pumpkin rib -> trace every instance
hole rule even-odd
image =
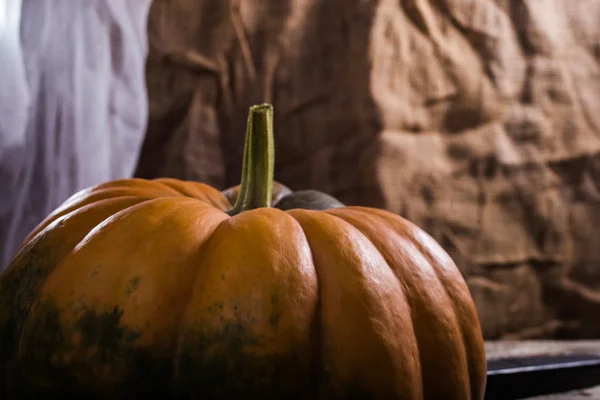
[[[476,320],[476,326],[479,327],[479,320],[474,305],[468,299],[457,297],[457,293],[468,293],[468,288],[465,282],[456,290],[448,290],[451,285],[455,286],[459,283],[450,279],[441,272],[446,269],[442,261],[435,256],[441,254],[442,249],[431,237],[427,237],[427,247],[439,248],[439,251],[425,251],[423,253],[429,260],[440,280],[443,282],[456,315],[467,319],[466,323],[460,324],[462,340],[464,346],[470,345],[467,353],[468,373],[466,378],[469,383],[472,398],[483,398],[485,390],[486,374],[487,365],[480,360],[485,360],[485,352],[481,332],[476,330],[468,331],[465,328],[472,327]],[[419,232],[413,229],[412,232],[418,234],[410,236],[419,249],[426,246],[415,236],[429,236],[423,231]],[[443,258],[449,258],[449,256]]]
[[[313,342],[312,370],[312,381],[313,387],[312,392],[315,399],[321,399],[321,392],[327,381],[323,375],[322,367],[325,360],[323,354],[324,350],[323,345],[323,313],[322,288],[320,270],[317,266],[317,262],[315,259],[313,248],[304,229],[301,229],[305,239],[308,244],[310,255],[317,279],[317,286],[318,294],[317,303],[313,320],[311,335],[311,339]],[[292,216],[299,223],[298,219],[288,212],[288,215]]]
[[[379,252],[363,234],[349,223],[339,218],[317,211],[295,209],[288,211],[302,226],[310,245],[320,282],[322,338],[321,342],[324,368],[321,375],[319,393],[321,398],[344,398],[349,395],[370,393],[376,398],[386,399],[401,398],[422,398],[422,389],[415,336],[410,319],[405,295],[398,280]],[[371,365],[379,365],[374,370]]]
[[[4,335],[12,336],[6,329],[12,329],[16,335],[20,331],[29,312],[34,296],[52,271],[58,264],[95,225],[114,213],[115,210],[125,209],[136,204],[137,198],[106,199],[83,207],[61,217],[50,224],[51,228],[47,231],[41,232],[29,241],[23,249],[15,255],[13,261],[4,274],[0,276],[0,336],[5,342],[0,350],[15,348],[17,346],[7,346],[5,341],[10,340]],[[0,354],[0,363],[8,362],[12,354]],[[3,283],[12,280],[13,284],[7,288]],[[35,259],[40,251],[44,257],[40,260]],[[47,252],[46,247],[52,248],[52,252]],[[2,308],[9,309],[6,313],[2,312]],[[0,364],[0,370],[4,367]]]
[[[179,202],[183,203],[178,205],[183,208],[187,203],[194,203],[209,206],[209,205],[196,199],[184,196],[173,196],[171,197],[160,197],[147,199],[144,201],[132,207],[114,214],[97,225],[78,243],[74,250],[75,250],[86,245],[92,237],[94,235],[101,230],[105,229],[106,225],[111,224],[115,221],[126,217],[128,213],[134,212],[144,207],[148,207],[161,202]],[[166,214],[161,214],[160,217],[166,217]],[[175,214],[175,211],[171,212]]]
[[[73,204],[80,203],[85,198],[95,193],[107,191],[110,195],[110,190],[119,190],[124,191],[131,190],[134,194],[138,191],[148,191],[152,193],[156,193],[162,196],[166,193],[173,195],[180,195],[177,191],[165,185],[147,180],[138,178],[134,178],[130,179],[122,179],[103,183],[83,189],[75,193],[68,198],[56,209],[49,215],[52,215],[62,209],[72,206]]]
[[[465,378],[469,384],[470,392],[472,398],[482,398],[485,390],[485,383],[478,388],[477,383],[481,382],[485,382],[486,370],[486,366],[474,360],[481,360],[480,352],[484,354],[483,343],[480,333],[475,339],[471,333],[466,331],[465,327],[471,326],[473,318],[473,310],[468,307],[466,299],[461,299],[456,297],[457,290],[450,290],[456,288],[458,282],[454,279],[450,278],[441,271],[448,270],[444,265],[434,254],[441,254],[441,247],[435,251],[431,248],[434,243],[431,239],[427,239],[427,245],[416,237],[418,235],[422,237],[426,232],[415,229],[415,227],[407,224],[410,232],[407,236],[422,253],[431,265],[439,280],[441,281],[450,301],[450,305],[454,311],[454,314],[461,320],[467,318],[466,323],[459,324],[461,337],[462,339],[461,344],[465,349],[465,353],[467,357],[467,371]],[[457,289],[458,291],[467,290],[466,285],[463,280],[464,286]],[[458,269],[454,266],[458,274]]]
[[[134,196],[121,196],[117,197],[101,198],[91,202],[81,204],[77,207],[74,207],[66,212],[55,215],[53,218],[48,217],[39,224],[28,236],[21,244],[15,253],[13,259],[15,259],[27,246],[36,237],[52,225],[54,225],[58,221],[64,221],[67,217],[69,218],[81,212],[87,212],[94,209],[96,207],[110,206],[115,201],[125,202],[127,205],[130,201],[134,205],[151,199],[149,198]]]
[[[177,392],[192,393],[200,398],[288,398],[291,392],[295,398],[306,398],[308,388],[306,382],[311,373],[311,335],[317,301],[318,281],[307,242],[301,243],[305,236],[299,223],[281,210],[270,208],[259,208],[224,219],[214,231],[204,248],[193,289],[182,322],[175,361],[176,365],[174,383]]]
[[[24,242],[29,240],[36,234],[42,230],[53,221],[59,217],[84,206],[105,199],[134,196],[148,199],[164,197],[179,196],[182,195],[173,195],[169,194],[161,197],[161,193],[156,191],[156,189],[138,188],[128,188],[116,187],[114,188],[107,188],[91,191],[87,191],[76,197],[72,197],[65,202],[46,217],[27,237]]]
[[[135,320],[140,314],[126,310],[124,301],[128,301],[135,306],[135,298],[128,298],[123,300],[118,297],[119,292],[114,290],[104,291],[103,287],[96,287],[97,282],[104,276],[122,286],[128,284],[132,268],[107,269],[91,264],[83,264],[78,260],[89,258],[90,254],[98,254],[96,262],[100,262],[105,254],[105,247],[113,248],[111,244],[123,242],[112,233],[124,230],[124,222],[128,217],[130,222],[129,231],[124,231],[121,235],[129,235],[135,227],[131,224],[142,221],[146,224],[151,223],[145,216],[155,208],[167,208],[160,219],[154,221],[154,236],[157,240],[162,233],[164,228],[168,227],[175,232],[181,232],[178,226],[172,225],[171,221],[173,216],[177,216],[181,224],[188,220],[185,213],[181,213],[186,206],[200,207],[195,213],[217,213],[225,219],[227,216],[206,203],[187,197],[172,197],[155,199],[130,207],[114,214],[92,229],[78,244],[71,255],[63,259],[49,275],[33,299],[31,310],[26,317],[17,349],[20,359],[29,359],[30,354],[23,353],[24,349],[31,352],[31,331],[35,336],[35,329],[41,322],[43,325],[45,308],[50,299],[56,310],[60,310],[62,329],[68,332],[76,332],[80,320],[88,315],[95,315],[102,312],[102,305],[108,305],[120,313],[117,329],[136,335],[135,326],[130,326],[126,320],[129,315]],[[90,375],[94,368],[99,369],[92,359],[82,362],[81,353],[74,353],[73,358],[69,364],[73,371],[80,369],[79,373],[83,378],[98,375]],[[169,308],[168,315],[162,314],[155,308],[157,302],[153,302],[154,307],[147,308],[156,322],[172,316],[177,311]],[[192,218],[193,225],[187,227],[188,233],[194,237],[199,228],[207,224],[207,218]],[[114,337],[113,341],[106,342],[104,346],[125,346],[124,350],[131,348],[134,352],[133,343],[124,342],[119,345]],[[154,278],[147,281],[165,288],[168,283],[164,280]],[[78,279],[80,285],[74,288],[69,285],[70,279]],[[144,280],[131,290],[144,291]],[[91,370],[87,371],[79,368],[78,361],[86,364]],[[157,263],[157,250],[154,246],[154,258],[147,261]],[[144,357],[149,358],[161,356],[153,354],[139,353]],[[164,249],[170,254],[173,246],[168,244]],[[86,305],[92,307],[87,310],[93,310],[94,314],[86,314]],[[77,309],[83,305],[85,313],[80,315]],[[117,374],[119,369],[114,360],[112,366]],[[139,231],[138,236],[148,235],[148,231]],[[188,252],[189,257],[198,257],[194,252]],[[194,263],[185,263],[188,267],[194,269]],[[179,241],[180,237],[171,235],[174,241]],[[140,365],[139,369],[151,368],[145,365]],[[142,253],[130,253],[133,258]],[[158,293],[150,292],[151,299]],[[176,291],[178,294],[182,285],[178,285]],[[96,305],[94,301],[102,298],[100,303]],[[86,300],[84,303],[76,304],[81,299]],[[63,356],[70,353],[63,349]],[[105,258],[105,262],[110,262],[110,258]],[[123,292],[126,296],[130,296],[129,292]],[[144,336],[140,336],[138,340],[144,340]],[[101,331],[106,333],[105,328],[101,327]],[[66,342],[60,344],[67,345],[72,342]],[[161,336],[154,340],[163,340]],[[30,374],[33,366],[29,365]],[[62,279],[68,275],[67,281]],[[95,267],[98,275],[93,272]],[[106,242],[106,238],[113,242]],[[63,276],[56,276],[59,272]],[[76,292],[69,293],[70,289]],[[140,264],[143,269],[145,264]],[[123,338],[117,340],[127,340]]]
[[[23,247],[37,235],[43,231],[56,221],[67,215],[91,205],[98,204],[102,204],[102,201],[120,199],[141,199],[141,201],[145,201],[151,199],[150,197],[130,196],[119,196],[115,197],[99,198],[89,202],[85,201],[78,205],[62,211],[58,213],[53,213],[40,222],[21,243],[17,250],[16,254],[21,251]]]
[[[317,300],[310,333],[310,340],[312,344],[311,371],[311,383],[312,389],[311,394],[313,399],[319,399],[322,388],[326,383],[322,376],[323,354],[323,332],[322,309],[323,304],[322,299],[322,292],[321,277],[315,260],[314,253],[306,233],[299,221],[292,213],[285,211],[287,215],[291,216],[300,225],[302,234],[310,252],[310,256],[317,280]],[[284,197],[286,196],[279,196],[278,200]],[[287,187],[280,185],[286,189]],[[276,201],[273,202],[275,206]]]
[[[206,184],[198,182],[186,182],[172,178],[157,178],[152,181],[157,182],[167,186],[175,190],[182,195],[198,199],[199,200],[204,201],[223,211],[229,210],[232,206],[225,195],[222,192]]]
[[[470,383],[463,387],[447,387],[443,384],[462,382],[460,378],[468,373],[468,357],[469,349],[464,348],[462,340],[452,339],[452,332],[462,332],[462,326],[456,312],[453,308],[445,314],[443,304],[449,303],[451,298],[432,265],[423,254],[429,250],[419,249],[409,240],[391,227],[387,220],[364,210],[359,210],[350,208],[327,211],[332,215],[347,221],[363,232],[381,253],[390,266],[394,265],[393,271],[405,288],[411,311],[412,321],[415,328],[423,379],[424,398],[437,398],[442,395],[451,400],[447,393],[462,393],[471,388]],[[449,376],[441,386],[439,382],[439,371],[452,371],[456,379]],[[463,368],[457,367],[457,361],[463,358]],[[446,357],[439,357],[439,354],[446,354]],[[417,289],[427,287],[427,291]],[[435,298],[442,295],[443,299]],[[451,355],[452,351],[459,353]],[[446,350],[439,346],[445,346]],[[432,335],[436,335],[432,340]]]
[[[461,321],[465,318],[464,323],[459,324],[462,340],[461,344],[470,351],[466,351],[468,372],[467,376],[472,398],[482,398],[485,390],[486,373],[485,352],[478,316],[469,294],[468,288],[460,272],[448,255],[434,239],[414,224],[396,215],[384,210],[374,209],[368,209],[364,207],[351,207],[354,209],[365,210],[369,213],[379,215],[382,222],[393,227],[402,236],[410,240],[427,259],[447,294],[455,314]]]
[[[108,223],[114,219],[120,217],[124,214],[154,201],[160,200],[162,199],[151,199],[151,200],[136,204],[130,207],[122,209],[117,212],[110,215],[97,224],[94,225],[72,248],[71,252],[75,251],[90,240],[90,236],[96,233]],[[57,261],[57,265],[55,265],[53,269],[48,275],[42,285],[33,297],[31,301],[32,304],[38,301],[41,294],[42,294],[44,285],[46,285],[52,274],[60,265],[64,261],[64,257],[59,261]],[[70,213],[77,213],[78,211],[85,214],[85,207],[97,205],[97,202],[83,207],[79,209],[74,210]],[[52,223],[61,223],[57,220]],[[113,199],[103,199],[106,200],[115,200]],[[25,320],[29,317],[26,315]],[[64,216],[59,217],[63,218]]]

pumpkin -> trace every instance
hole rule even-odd
[[[101,184],[75,194],[43,221],[25,241],[0,280],[0,387],[3,398],[121,398],[125,397],[235,399],[483,399],[486,376],[486,362],[480,326],[469,290],[452,260],[428,234],[399,216],[379,209],[346,205],[317,191],[294,192],[273,180],[273,108],[265,104],[250,108],[241,185],[223,192],[201,183],[167,179],[126,179]]]

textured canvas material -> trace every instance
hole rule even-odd
[[[466,277],[479,310],[486,337],[585,337],[600,336],[600,248],[596,244],[600,235],[600,2],[593,0],[310,0],[250,1],[175,0],[153,3],[149,22],[150,56],[147,68],[150,103],[150,125],[137,175],[148,177],[163,175],[200,180],[221,187],[238,183],[246,114],[249,105],[267,100],[275,105],[277,180],[295,189],[313,188],[325,191],[347,203],[383,207],[407,217],[433,235],[452,255]]]

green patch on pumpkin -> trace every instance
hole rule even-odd
[[[36,304],[32,310],[23,332],[18,359],[14,360],[9,374],[12,382],[9,392],[27,398],[43,399],[47,398],[78,399],[82,398],[103,399],[121,398],[131,396],[135,398],[149,397],[168,398],[173,370],[171,357],[162,357],[148,349],[140,348],[136,343],[141,334],[122,323],[123,311],[116,307],[108,310],[99,310],[89,307],[85,307],[73,325],[68,325],[61,321],[60,311],[51,298],[47,297]]]
[[[281,319],[283,313],[283,309],[281,307],[279,299],[279,295],[274,292],[271,296],[271,301],[272,311],[270,316],[269,321],[272,331],[277,331],[279,327],[279,323]]]
[[[141,282],[141,277],[137,276],[133,276],[128,282],[125,292],[127,296],[131,295],[139,286]]]
[[[212,331],[201,328],[202,324],[186,334],[179,353],[179,358],[174,385],[176,398],[242,399],[308,399],[315,398],[310,372],[310,364],[303,354],[297,352],[278,354],[262,354],[261,347],[268,347],[266,340],[257,336],[248,330],[241,323],[229,322],[218,330]]]
[[[57,243],[51,234],[43,233],[27,244],[0,276],[0,393],[6,379],[8,364],[14,356],[17,347],[20,334],[31,304],[44,282],[68,247],[63,243]]]

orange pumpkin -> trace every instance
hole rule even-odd
[[[0,280],[0,384],[4,398],[123,398],[128,397],[238,399],[483,399],[486,365],[480,326],[467,286],[452,260],[430,236],[399,216],[378,209],[345,206],[323,193],[305,191],[296,195],[280,184],[273,185],[272,106],[261,105],[250,108],[241,186],[222,193],[204,184],[170,179],[113,181],[82,191],[65,202],[29,236]]]

